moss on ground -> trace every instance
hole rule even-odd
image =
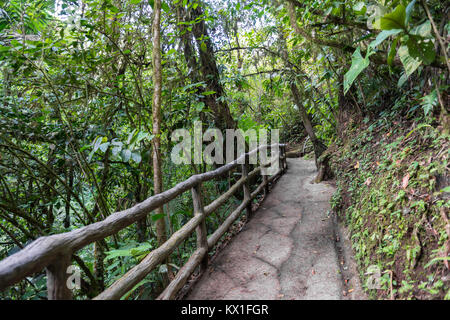
[[[351,231],[351,238],[363,285],[371,298],[420,299],[450,299],[450,275],[449,271],[450,225],[448,220],[450,208],[450,193],[443,191],[448,185],[449,136],[427,124],[415,125],[413,121],[388,121],[382,119],[376,122],[348,130],[346,141],[337,142],[337,152],[332,155],[331,165],[336,177],[337,190],[332,199],[332,206]],[[374,265],[381,270],[380,289],[368,289],[366,284]]]

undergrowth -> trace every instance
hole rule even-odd
[[[345,141],[337,142],[337,150],[332,157],[331,165],[336,177],[337,190],[332,199],[332,205],[342,221],[349,227],[353,247],[360,272],[362,283],[370,298],[413,299],[450,299],[450,275],[449,270],[450,230],[449,215],[450,201],[448,169],[449,147],[449,136],[428,122],[400,119],[394,112],[371,123],[366,119],[362,125],[347,130]],[[374,267],[380,271],[376,290],[368,285]]]

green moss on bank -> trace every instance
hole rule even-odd
[[[336,177],[337,190],[332,199],[332,206],[350,229],[352,242],[362,281],[371,298],[420,299],[450,299],[450,275],[447,263],[450,245],[450,226],[448,220],[450,208],[449,193],[441,190],[448,186],[448,176],[449,136],[427,124],[414,125],[414,122],[383,119],[348,131],[346,140],[338,143],[337,152],[332,155],[331,165]],[[380,289],[368,289],[366,285],[372,266],[377,266],[381,272]]]

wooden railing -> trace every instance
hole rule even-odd
[[[172,299],[184,285],[197,266],[204,270],[208,263],[208,253],[240,215],[243,210],[251,214],[251,202],[261,191],[268,192],[268,184],[287,170],[285,144],[275,144],[270,146],[262,146],[215,170],[200,174],[194,175],[166,191],[151,197],[129,209],[114,213],[103,220],[69,232],[39,238],[20,251],[0,261],[0,291],[20,281],[26,277],[46,269],[48,299],[72,299],[72,293],[67,284],[67,269],[71,263],[71,257],[75,252],[92,243],[103,239],[114,234],[147,216],[150,212],[175,198],[191,188],[195,216],[159,247],[151,252],[138,264],[96,297],[93,299],[119,299],[129,291],[159,265],[165,262],[172,252],[195,231],[197,235],[197,248],[185,265],[179,270],[176,276],[157,299]],[[232,187],[218,198],[206,206],[201,202],[200,187],[203,182],[219,177],[240,165],[242,169],[242,176]],[[263,175],[263,182],[251,193],[249,186],[249,179],[260,173],[263,168],[271,166],[273,162],[263,164],[248,173],[248,157],[257,152],[262,148],[278,148],[280,152],[275,160],[279,162],[279,170],[272,176]],[[206,217],[223,205],[241,186],[243,188],[244,198],[241,204],[232,212],[218,229],[208,237],[205,222]]]

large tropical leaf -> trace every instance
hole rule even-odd
[[[404,67],[406,75],[409,76],[420,66],[422,62],[418,59],[413,58],[410,54],[408,48],[408,46],[404,45],[402,45],[398,50],[398,54],[401,61]]]
[[[359,46],[355,51],[352,56],[352,64],[350,68],[346,74],[344,76],[344,94],[348,91],[354,81],[357,77],[369,64],[369,58],[370,54],[368,53],[367,53],[365,58],[362,57]]]
[[[402,29],[392,29],[390,30],[384,30],[378,34],[378,35],[375,40],[370,43],[371,48],[375,48],[380,44],[386,39],[390,36],[395,35],[403,31]]]
[[[434,44],[431,40],[423,38],[419,36],[410,36],[407,42],[408,51],[411,56],[412,57],[421,61],[425,64],[428,65],[434,61],[436,53],[435,54]]]
[[[398,5],[393,11],[387,14],[380,18],[380,27],[382,30],[401,29],[406,29],[406,8],[402,5]]]

